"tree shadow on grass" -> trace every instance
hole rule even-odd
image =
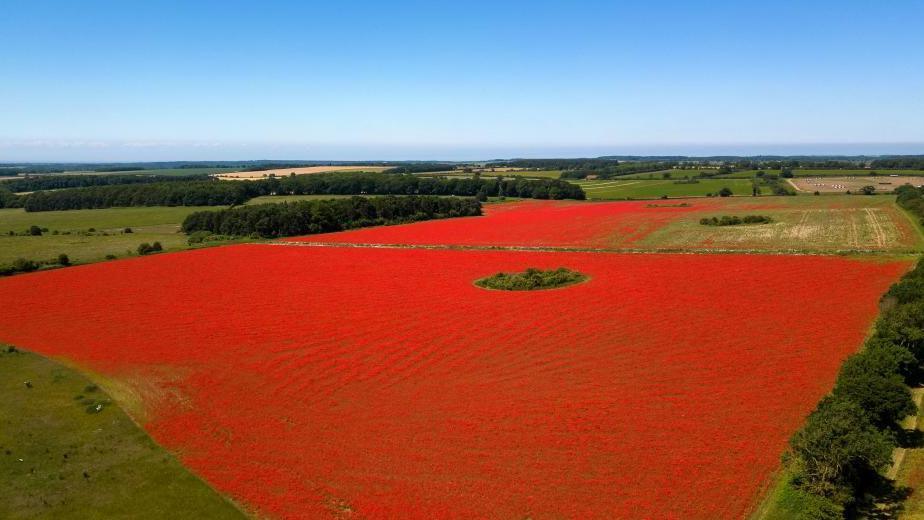
[[[924,433],[920,430],[913,430],[899,429],[895,431],[896,436],[896,440],[899,447],[912,449],[924,447]]]
[[[897,486],[894,481],[879,475],[874,475],[871,479],[867,488],[867,494],[859,499],[852,510],[845,516],[850,519],[883,520],[898,519],[903,511],[905,502],[912,493],[912,488],[905,486]]]

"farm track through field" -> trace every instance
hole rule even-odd
[[[871,208],[864,208],[872,228],[875,235],[876,244],[879,246],[883,246],[886,241],[886,236],[879,218],[875,211]]]
[[[434,244],[390,244],[368,243],[284,241],[267,242],[255,245],[336,248],[404,249],[492,251],[508,251],[546,253],[551,252],[571,252],[625,254],[689,254],[694,255],[727,254],[792,255],[843,256],[848,255],[883,255],[892,256],[906,254],[917,254],[915,250],[901,251],[891,251],[857,248],[832,250],[790,249],[761,249],[757,248],[747,249],[721,248],[617,248],[530,246],[471,245]]]

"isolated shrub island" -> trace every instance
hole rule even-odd
[[[589,279],[585,274],[562,267],[554,270],[542,270],[535,268],[529,268],[522,272],[514,273],[508,273],[500,272],[488,277],[475,281],[475,285],[483,288],[512,291],[524,291],[550,289],[579,283]]]
[[[757,215],[749,215],[742,217],[725,215],[727,216],[718,217],[704,218],[700,219],[700,224],[710,226],[728,226],[739,225],[762,224],[770,223],[774,220],[769,216]]]

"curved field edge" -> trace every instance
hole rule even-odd
[[[34,353],[3,346],[0,356],[0,393],[5,397],[0,403],[0,482],[0,518],[139,518],[150,519],[184,517],[227,519],[248,518],[236,506],[182,466],[177,459],[152,440],[120,407],[117,399],[80,372]]]

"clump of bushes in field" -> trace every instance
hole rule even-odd
[[[8,236],[41,236],[45,233],[49,233],[49,229],[46,227],[41,227],[36,225],[32,225],[27,229],[21,232],[17,232],[12,230],[8,231]]]
[[[790,440],[791,449],[787,456],[794,475],[790,484],[790,508],[800,511],[798,518],[837,518],[862,516],[864,510],[876,507],[876,490],[889,489],[892,484],[879,474],[892,462],[892,451],[910,438],[898,423],[905,417],[918,412],[911,395],[909,384],[919,382],[924,373],[924,264],[920,264],[891,287],[881,300],[884,310],[863,350],[849,358],[841,368],[832,393],[822,400],[803,426]]]
[[[387,196],[374,198],[354,197],[347,199],[315,200],[287,203],[254,205],[216,211],[203,211],[190,214],[183,222],[182,231],[191,235],[200,232],[237,237],[250,236],[269,238],[322,233],[375,225],[400,223],[442,218],[481,215],[481,204],[474,198],[424,196],[410,196],[404,197]]]
[[[62,253],[55,258],[44,261],[21,258],[16,259],[10,265],[0,265],[0,276],[7,276],[22,273],[26,273],[35,271],[45,266],[60,266],[64,267],[72,265],[68,255]]]
[[[588,279],[586,275],[563,267],[553,270],[542,270],[534,268],[529,268],[522,272],[510,273],[500,272],[488,277],[476,280],[475,285],[483,288],[513,291],[524,291],[548,289],[570,285],[582,282]]]
[[[700,224],[708,226],[730,226],[739,225],[764,224],[773,222],[772,218],[768,216],[758,215],[748,215],[743,217],[734,216],[708,217],[700,219]]]
[[[190,235],[187,241],[189,245],[193,245],[233,240],[237,237],[227,235],[215,234],[208,231],[198,231],[191,234]]]
[[[145,243],[140,244],[137,249],[138,255],[146,255],[163,251],[163,248],[160,242],[155,241],[153,244]]]

